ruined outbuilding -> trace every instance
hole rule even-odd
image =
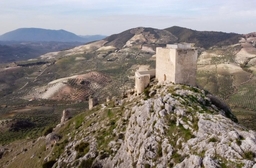
[[[146,87],[147,87],[150,82],[150,79],[154,77],[155,77],[155,69],[149,70],[148,67],[141,66],[135,73],[135,89],[137,93],[138,94],[142,93]]]
[[[196,84],[196,77],[197,61],[197,57],[198,53],[197,50],[192,44],[188,43],[184,43],[180,44],[172,44],[174,45],[167,44],[166,48],[158,47],[156,49],[156,78],[160,83],[165,81],[168,82],[191,85],[191,86],[195,86]]]

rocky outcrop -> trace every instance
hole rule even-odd
[[[60,138],[57,134],[53,133],[49,133],[45,138],[46,141],[46,145],[49,146],[53,145],[57,143],[57,140],[58,142]]]
[[[213,97],[201,90],[197,88],[181,85],[174,85],[170,84],[164,85],[151,86],[150,91],[155,94],[135,96],[120,101],[123,111],[110,120],[110,124],[106,124],[106,117],[101,122],[99,115],[109,107],[105,107],[85,118],[84,125],[96,117],[97,123],[92,122],[90,126],[76,131],[75,141],[70,141],[56,163],[54,167],[61,167],[65,165],[69,167],[82,166],[86,165],[89,167],[155,167],[159,168],[166,167],[214,167],[256,167],[255,159],[256,143],[256,133],[248,130],[237,124],[235,116],[227,109],[220,109],[224,105],[217,107],[216,100],[212,103]],[[106,131],[95,133],[98,130],[104,130]],[[108,110],[109,117],[111,117],[110,111]],[[111,109],[120,108],[117,106]],[[103,143],[100,138],[103,138]]]
[[[28,143],[25,150],[15,157],[7,164],[14,165],[21,159],[24,163],[33,161],[39,168],[43,162],[43,166],[50,165],[56,168],[69,167],[91,167],[95,168],[130,167],[146,168],[150,167],[163,168],[167,167],[184,168],[196,168],[205,167],[209,168],[230,167],[240,167],[247,168],[256,167],[256,132],[247,129],[241,126],[236,122],[236,118],[224,103],[203,90],[193,87],[182,85],[166,84],[156,85],[150,84],[147,91],[138,96],[132,95],[124,99],[113,98],[108,103],[96,106],[90,110],[73,117],[69,120],[56,127],[53,132],[44,137],[39,138],[36,142]],[[6,157],[1,149],[2,159]]]

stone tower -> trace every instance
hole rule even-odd
[[[92,97],[93,96],[89,96],[88,105],[89,103],[89,110],[91,110],[94,106],[98,104],[98,100],[97,99]]]
[[[61,123],[63,123],[67,120],[69,119],[70,115],[70,111],[68,110],[63,110],[63,113],[61,119]]]
[[[178,83],[183,84],[187,84],[193,86],[197,85],[196,84],[196,80],[197,58],[198,53],[196,48],[192,47],[192,44],[187,43],[177,44],[172,45],[168,44],[165,48],[159,47],[156,48],[156,78],[160,83],[165,81],[168,82],[172,82],[176,84]]]

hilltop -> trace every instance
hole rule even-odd
[[[91,111],[86,111],[59,125],[49,134],[34,141],[24,142],[22,146],[6,146],[3,153],[3,157],[0,161],[1,166],[20,167],[37,167],[41,165],[45,167],[124,167],[214,167],[243,167],[247,168],[255,166],[256,134],[254,131],[249,131],[237,124],[237,120],[228,107],[222,102],[212,95],[203,90],[193,87],[183,85],[163,84],[157,85],[152,83],[146,93],[139,96],[131,95],[127,98],[123,99],[112,99],[111,101],[95,107]]]
[[[168,43],[176,43],[181,37],[166,30],[138,27],[113,35],[101,40],[81,45],[71,49],[53,52],[42,55],[38,58],[25,61],[18,61],[14,63],[0,65],[0,112],[1,121],[9,123],[0,128],[2,135],[0,138],[0,143],[9,143],[15,140],[26,138],[28,139],[40,136],[50,126],[54,125],[59,119],[63,110],[68,109],[77,114],[88,108],[87,102],[90,95],[98,98],[101,103],[108,97],[113,97],[121,95],[125,97],[125,91],[131,91],[134,87],[134,73],[141,65],[145,65],[151,68],[155,68],[155,49],[159,46],[164,46]],[[200,47],[200,43],[197,44],[199,53],[197,64],[197,81],[198,87],[202,88],[221,98],[228,103],[241,124],[251,129],[256,129],[255,124],[256,119],[255,115],[256,103],[255,93],[256,73],[255,57],[256,53],[255,42],[255,33],[243,35],[236,41],[226,33],[222,33],[214,32],[219,36],[225,36],[220,40],[211,42],[211,38],[209,38],[209,47]],[[18,126],[21,122],[28,126],[14,132],[9,127],[13,124]],[[200,42],[201,38],[195,35],[194,37]],[[184,28],[178,28],[181,32]],[[223,45],[218,45],[223,42]]]

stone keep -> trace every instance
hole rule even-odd
[[[172,82],[176,84],[178,83],[183,84],[187,84],[193,86],[197,85],[196,84],[196,80],[197,58],[198,53],[196,48],[192,47],[192,44],[186,43],[182,44],[177,44],[171,45],[167,44],[166,48],[158,47],[156,49],[156,78],[160,83],[165,81],[168,82]]]

